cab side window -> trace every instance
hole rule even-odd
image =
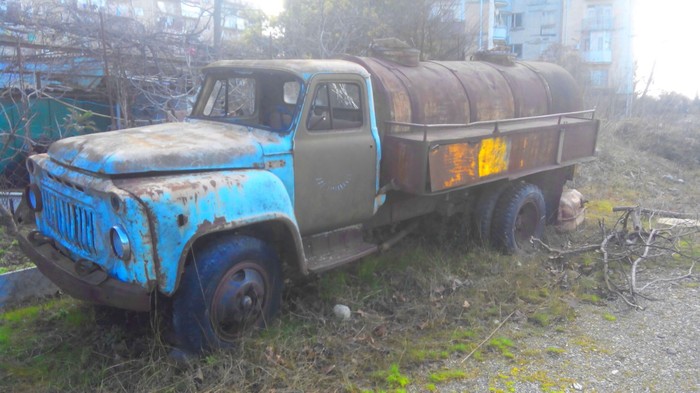
[[[312,108],[307,120],[307,129],[315,131],[326,130],[335,130],[352,129],[361,127],[363,123],[363,113],[361,97],[361,90],[359,85],[354,83],[332,82],[319,84],[315,90]]]

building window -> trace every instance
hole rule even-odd
[[[196,6],[187,4],[183,2],[182,4],[181,2],[181,15],[188,18],[199,18],[203,15],[203,10],[200,8]]]
[[[542,11],[541,18],[540,36],[557,36],[557,12],[553,10],[548,10],[546,11]]]
[[[604,88],[608,87],[608,69],[596,69],[590,71],[590,83],[591,87],[598,88]]]
[[[587,6],[586,17],[584,24],[587,29],[592,30],[612,30],[613,26],[612,5],[608,4],[600,4]]]
[[[553,25],[542,25],[540,29],[540,35],[543,36],[557,36],[557,32],[556,25],[551,24]]]
[[[174,15],[179,15],[180,13],[179,8],[176,3],[171,2],[167,1],[158,1],[157,4],[158,10],[162,13]]]
[[[612,35],[611,31],[589,31],[583,38],[584,57],[587,62],[600,63],[610,63],[612,60]]]
[[[512,13],[511,16],[510,25],[511,29],[518,29],[523,28],[523,13]]]
[[[240,30],[240,31],[245,30],[246,22],[246,20],[237,16],[225,16],[224,18],[224,22],[223,24],[225,28],[231,29]]]
[[[516,55],[517,58],[522,58],[523,54],[523,44],[515,44],[511,45],[511,52]]]

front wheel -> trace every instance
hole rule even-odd
[[[274,252],[259,239],[243,236],[221,237],[206,241],[195,249],[182,277],[182,281],[173,301],[173,328],[179,345],[188,351],[198,352],[220,348],[230,348],[243,333],[250,330],[265,328],[275,315],[281,302],[282,282],[280,262]]]
[[[512,254],[526,249],[531,237],[540,238],[543,232],[546,219],[546,208],[543,193],[536,185],[522,182],[511,187],[501,196],[496,206],[493,219],[491,236],[497,247],[507,253]]]

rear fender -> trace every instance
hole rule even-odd
[[[285,226],[294,239],[298,261],[304,261],[303,248],[290,197],[281,180],[272,173],[262,170],[236,170],[118,180],[114,184],[131,193],[143,203],[148,211],[155,252],[155,259],[159,290],[166,295],[172,295],[178,287],[181,273],[192,245],[199,238],[212,233],[230,230],[262,222],[277,221]]]

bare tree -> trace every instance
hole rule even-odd
[[[286,55],[290,57],[306,57],[323,58],[332,57],[342,53],[365,55],[373,39],[391,37],[395,37],[410,44],[421,51],[423,58],[448,60],[455,59],[464,59],[466,51],[475,41],[475,26],[468,26],[468,18],[464,18],[461,2],[456,0],[423,0],[411,2],[409,7],[405,1],[395,0],[376,2],[365,0],[351,2],[340,0],[287,0],[286,9],[280,19],[280,25],[284,32]]]
[[[67,133],[92,131],[96,128],[89,118],[99,120],[101,115],[111,119],[111,128],[116,129],[136,125],[143,121],[163,121],[181,117],[187,110],[187,99],[193,94],[198,76],[197,68],[213,59],[211,43],[203,34],[212,22],[213,10],[181,3],[181,7],[189,7],[190,18],[158,17],[145,24],[133,17],[95,8],[84,8],[76,4],[37,0],[23,3],[23,7],[10,7],[0,25],[4,34],[0,35],[0,61],[3,86],[0,92],[0,124],[4,125],[0,134],[0,175],[5,177],[21,170],[23,158],[40,148],[44,141],[63,137]],[[38,124],[37,112],[46,101],[57,103],[73,111],[49,124]],[[102,115],[74,104],[71,99],[81,97],[90,101],[107,103],[108,113]]]

